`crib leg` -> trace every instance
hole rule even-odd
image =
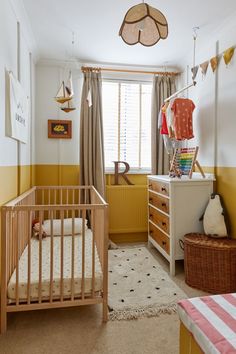
[[[103,301],[103,321],[105,324],[108,320],[108,308],[107,301],[105,298]]]
[[[2,334],[4,334],[6,332],[7,328],[7,312],[3,310],[2,309],[1,314],[0,330],[1,335]]]

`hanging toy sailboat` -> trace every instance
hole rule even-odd
[[[72,112],[70,111],[76,110],[75,106],[74,108],[72,102],[74,101],[70,100],[66,102],[65,106],[61,107],[61,111],[62,110],[67,113]]]
[[[76,109],[72,106],[72,99],[74,95],[72,79],[72,76],[71,71],[69,77],[67,84],[65,86],[64,80],[62,83],[59,89],[55,98],[55,100],[59,103],[63,104],[66,103],[66,106],[60,108],[67,113]]]

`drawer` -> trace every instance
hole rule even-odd
[[[159,246],[169,254],[170,254],[170,242],[169,238],[153,225],[154,224],[149,223],[149,234],[159,245]]]
[[[149,219],[164,231],[169,234],[169,217],[163,214],[157,210],[149,206]]]
[[[167,213],[169,213],[169,199],[166,198],[159,195],[155,194],[151,192],[149,192],[149,203],[151,204],[157,208]]]
[[[159,181],[155,181],[151,179],[148,180],[148,185],[149,189],[164,195],[169,196],[169,184],[164,182]]]

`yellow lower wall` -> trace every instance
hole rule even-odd
[[[113,175],[106,175],[106,199],[109,204],[109,231],[111,239],[115,242],[141,242],[147,240],[147,180],[146,175],[129,175],[129,178],[134,185],[128,186],[122,181],[123,185],[119,186],[113,186]],[[79,185],[79,166],[75,165],[34,165],[35,185]]]
[[[218,193],[222,196],[229,218],[229,220],[231,231],[230,233],[233,238],[236,238],[236,168],[221,167],[217,167],[219,168],[216,168],[216,185],[217,193]]]
[[[215,192],[219,194],[222,198],[228,215],[230,227],[230,233],[231,237],[236,238],[236,167],[204,167],[204,172],[214,173],[216,178],[215,188]]]
[[[106,175],[107,194],[106,198],[109,204],[109,229],[111,237],[115,242],[130,242],[145,241],[147,238],[147,175],[128,175],[134,186],[128,186],[124,184],[120,186],[113,186],[113,175]],[[10,200],[16,197],[19,183],[20,194],[34,185],[75,185],[79,184],[79,165],[36,165],[34,166],[14,166],[0,167],[0,206]],[[208,172],[215,172],[216,178],[216,190],[223,198],[229,216],[231,227],[231,235],[236,238],[236,219],[235,215],[236,205],[236,168],[220,167],[214,168],[205,166],[204,170]]]
[[[16,197],[18,193],[19,188],[19,195],[31,187],[32,183],[32,168],[30,165],[20,166],[21,167],[13,166],[8,166],[0,167],[0,206],[12,199]]]

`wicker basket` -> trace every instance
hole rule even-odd
[[[215,239],[202,234],[192,233],[184,236],[184,250],[185,272],[185,281],[189,286],[203,290],[210,293],[219,294],[236,292],[236,240],[222,238],[220,239]]]

